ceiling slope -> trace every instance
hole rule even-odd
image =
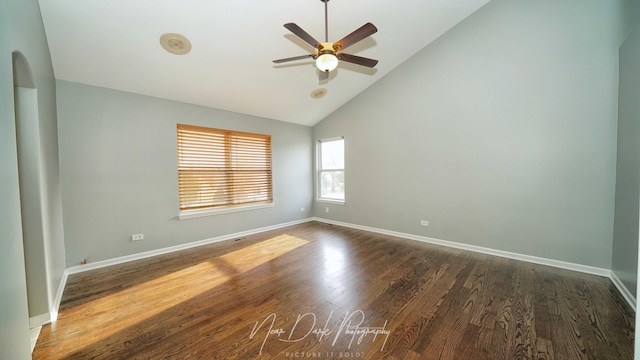
[[[408,0],[404,1],[360,0],[333,0],[329,2],[329,41],[336,41],[367,22],[372,22],[380,31],[348,49],[349,53],[380,60],[374,70],[342,62],[328,79],[320,81],[312,59],[277,65],[271,60],[310,53],[313,49],[282,26],[293,21],[320,41],[324,40],[324,4],[319,0],[282,0],[266,1],[244,0],[109,0],[97,1],[75,0],[39,0],[56,78],[86,84],[195,104],[272,119],[312,126],[340,107],[387,73],[488,2],[490,0]],[[186,36],[192,44],[192,51],[185,55],[172,55],[161,48],[159,38],[163,33],[177,33]],[[326,88],[327,95],[319,99],[312,98],[311,93],[318,88]]]

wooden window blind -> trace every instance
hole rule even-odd
[[[177,129],[179,192],[179,202],[181,211],[272,202],[271,139],[270,135],[264,135],[178,124]]]

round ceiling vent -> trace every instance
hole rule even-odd
[[[160,41],[161,45],[167,52],[178,55],[184,55],[190,52],[191,48],[191,43],[187,38],[182,35],[174,33],[165,33],[160,37]]]
[[[324,88],[319,88],[314,90],[313,90],[310,95],[311,95],[311,98],[315,99],[319,99],[324,97],[327,93],[327,90]]]

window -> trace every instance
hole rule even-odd
[[[272,204],[271,143],[271,136],[178,124],[177,129],[179,203],[180,211],[227,208],[245,205]]]
[[[320,140],[318,144],[318,199],[328,201],[345,202],[345,172],[344,149],[344,138],[334,138],[332,139]]]

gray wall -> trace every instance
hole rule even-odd
[[[78,265],[83,258],[91,262],[114,258],[306,218],[310,216],[312,199],[311,128],[208,108],[64,81],[57,81],[60,154],[68,266]],[[272,135],[274,208],[270,208],[183,220],[178,220],[176,123],[182,123]],[[143,232],[145,239],[137,242],[130,241],[131,235]]]
[[[571,1],[493,0],[313,128],[313,140],[342,135],[346,141],[346,204],[342,206],[317,203],[314,208],[315,215],[340,221],[603,268],[611,267],[615,180],[618,73],[618,48],[631,28],[630,1],[575,0]],[[420,219],[431,221],[429,227],[420,226]]]
[[[628,289],[635,295],[637,283],[638,244],[640,185],[640,27],[638,27],[624,43],[620,50],[619,116],[618,121],[617,166],[615,202],[615,213],[613,246],[612,269]]]
[[[36,141],[41,153],[39,174],[41,187],[40,204],[43,243],[38,250],[45,254],[45,262],[39,264],[39,272],[44,274],[47,286],[30,295],[47,300],[49,308],[60,283],[65,264],[58,166],[55,90],[51,61],[37,1],[33,0],[5,0],[0,5],[0,221],[0,359],[30,359],[27,302],[24,251],[21,218],[13,84],[13,53],[21,53],[29,64],[30,71],[22,73],[37,89],[37,103],[39,139],[30,139]]]
[[[46,292],[39,296],[34,296],[47,288],[45,263],[46,264],[44,223],[41,213],[44,203],[42,190],[42,161],[40,152],[39,115],[37,109],[37,88],[18,86],[15,90],[15,107],[20,195],[23,239],[29,311],[31,316],[49,313],[49,302]],[[14,58],[14,68],[24,68],[29,72],[25,59],[17,54]]]

